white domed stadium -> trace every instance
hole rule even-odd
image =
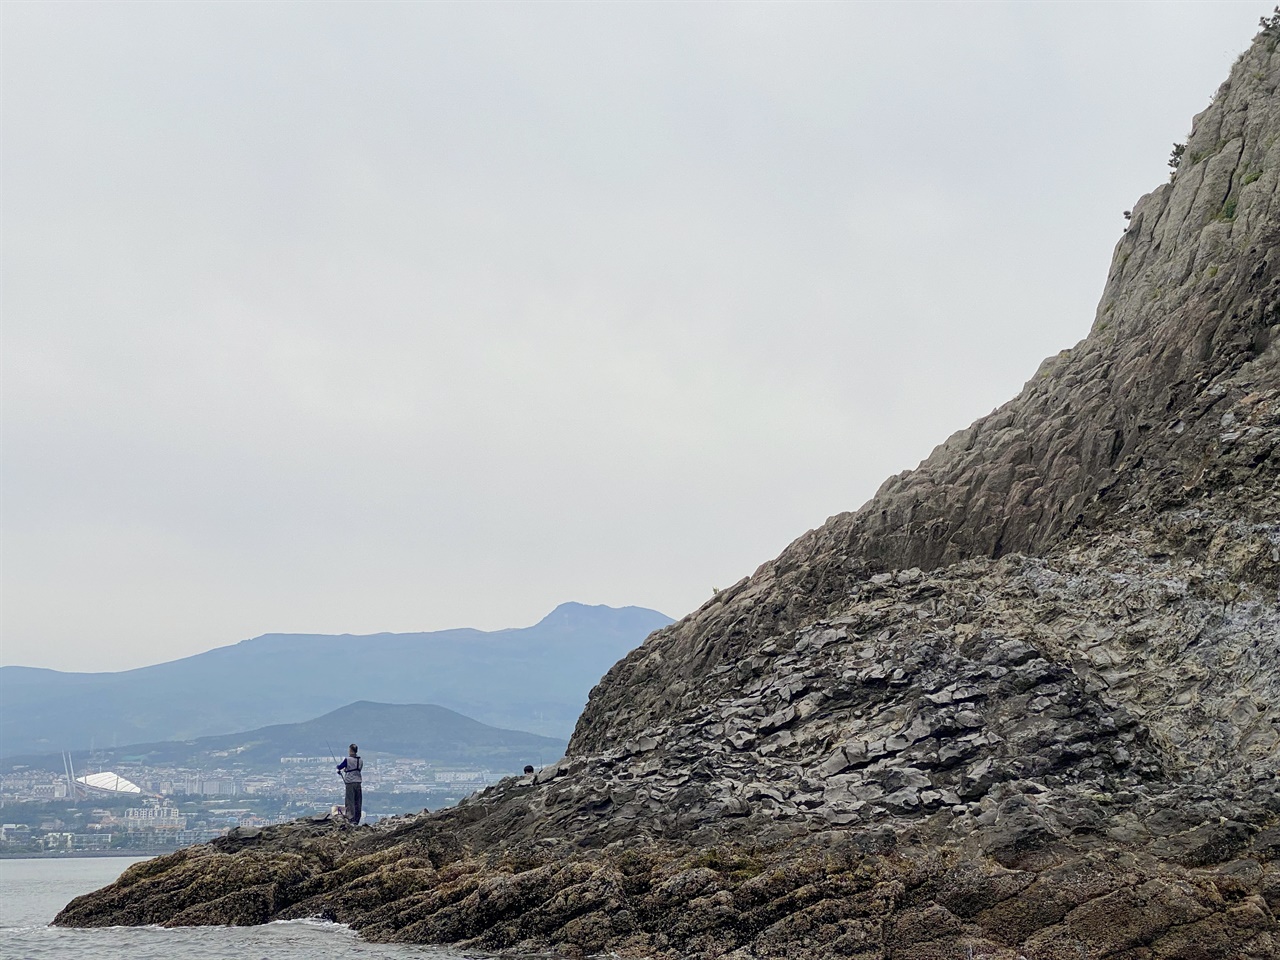
[[[142,790],[139,786],[113,772],[99,772],[76,778],[76,782],[83,785],[91,793],[96,793],[102,795],[116,795],[141,794]]]

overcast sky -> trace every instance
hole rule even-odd
[[[530,625],[561,601],[649,606],[680,617],[834,513],[860,506],[887,475],[913,466],[948,435],[1015,394],[1040,361],[1087,334],[1125,208],[1167,178],[1166,160],[1273,2],[1195,4],[111,4],[5,3],[3,15],[3,662],[77,670],[120,669],[173,658],[266,632],[363,632]]]

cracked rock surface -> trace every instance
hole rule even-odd
[[[1017,398],[946,441],[916,470],[890,479],[867,505],[802,536],[779,557],[630,653],[595,688],[563,760],[529,777],[508,779],[449,810],[354,829],[322,819],[239,833],[131,867],[115,884],[72,902],[55,921],[64,925],[253,923],[316,915],[348,922],[372,940],[454,944],[470,948],[670,958],[985,958],[1153,960],[1280,957],[1280,101],[1280,26],[1260,33],[1195,125],[1176,176],[1135,205],[1088,339],[1045,363]]]

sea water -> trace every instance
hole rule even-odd
[[[255,927],[203,927],[168,929],[157,927],[122,927],[83,929],[54,928],[47,924],[72,898],[107,885],[138,859],[101,857],[91,858],[0,859],[0,960],[254,960],[329,960],[333,958],[412,958],[419,960],[457,960],[488,955],[406,945],[381,945],[364,942],[345,925],[309,920],[277,922]]]

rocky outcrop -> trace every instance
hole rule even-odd
[[[945,441],[918,469],[892,478],[856,513],[839,515],[797,540],[777,559],[638,650],[611,671],[580,720],[571,751],[592,751],[630,727],[617,721],[631,715],[640,727],[667,708],[665,684],[649,678],[700,672],[776,626],[795,626],[840,606],[850,584],[875,572],[915,567],[929,569],[973,558],[1051,551],[1074,533],[1104,529],[1194,502],[1225,484],[1244,484],[1230,509],[1257,517],[1274,516],[1274,464],[1266,448],[1249,450],[1265,461],[1238,471],[1236,417],[1257,401],[1258,384],[1275,384],[1275,348],[1280,322],[1280,107],[1275,53],[1265,33],[1242,56],[1206,111],[1197,117],[1174,179],[1138,201],[1116,251],[1092,332],[1079,345],[1045,361],[1017,398]],[[639,687],[659,698],[651,711],[633,695]],[[1278,584],[1275,566],[1262,582]]]
[[[1280,242],[1280,22],[1260,33],[1195,126],[1174,179],[1136,204],[1088,339],[1044,364],[1019,397],[940,446],[916,471],[891,479],[862,510],[837,517],[616,664],[592,694],[564,760],[529,777],[507,780],[450,810],[352,830],[336,823],[298,823],[231,837],[133,867],[113,886],[71,903],[57,923],[258,923],[271,918],[325,916],[351,923],[371,939],[651,957],[780,957],[1273,958],[1280,955]]]

